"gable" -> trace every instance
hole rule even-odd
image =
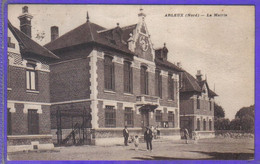
[[[8,44],[7,42],[8,46],[8,52],[10,52],[20,54],[20,49],[18,41],[16,39],[8,27]]]

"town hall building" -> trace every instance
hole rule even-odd
[[[135,135],[143,136],[145,127],[152,126],[160,131],[160,138],[175,139],[181,139],[181,128],[188,128],[191,132],[199,128],[199,131],[207,131],[213,134],[214,130],[213,122],[214,114],[214,108],[213,101],[216,94],[210,90],[206,81],[196,79],[179,66],[168,61],[168,56],[172,55],[164,44],[162,48],[154,49],[145,21],[146,16],[141,9],[138,15],[139,21],[135,24],[123,27],[118,24],[111,30],[92,22],[87,14],[86,22],[59,37],[59,27],[53,25],[50,29],[51,41],[42,47],[31,39],[31,17],[25,5],[20,20],[20,31],[8,21],[8,70],[8,136],[8,150],[51,148],[55,145],[62,145],[93,144],[98,145],[119,144],[123,143],[122,130],[127,125],[131,137]],[[206,108],[210,108],[209,112],[199,112],[194,108],[198,98],[202,101],[201,105],[209,103]],[[199,119],[200,123],[195,123]],[[204,120],[206,121],[204,129]]]

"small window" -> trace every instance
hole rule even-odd
[[[11,41],[11,37],[8,37],[8,47],[11,48],[15,49],[15,43],[12,43]]]
[[[162,120],[162,112],[160,110],[156,110],[156,122],[161,122]]]
[[[125,125],[129,127],[133,127],[133,112],[132,108],[127,108],[129,107],[125,108]]]
[[[35,69],[36,65],[37,64],[27,63],[26,78],[26,89],[31,90],[36,90],[37,82],[37,73]]]
[[[31,134],[39,134],[39,113],[38,115],[37,110],[33,109],[28,109],[28,133]]]
[[[110,90],[114,90],[114,65],[112,59],[113,61],[113,58],[109,56],[105,56],[104,59],[104,77],[105,89]]]
[[[108,127],[116,127],[116,112],[114,108],[114,106],[106,106],[105,109],[105,126]]]

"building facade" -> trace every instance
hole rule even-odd
[[[98,145],[118,144],[123,143],[122,129],[127,126],[131,136],[138,135],[142,137],[145,127],[152,126],[158,129],[162,138],[181,139],[180,128],[187,128],[190,132],[198,129],[202,136],[207,137],[213,136],[214,130],[213,120],[214,116],[214,92],[210,90],[206,81],[201,80],[201,75],[196,79],[180,67],[168,61],[168,50],[165,43],[162,48],[154,49],[145,21],[146,15],[140,10],[138,23],[121,28],[118,23],[115,28],[109,29],[91,22],[88,15],[85,23],[60,36],[58,26],[51,26],[51,41],[42,47],[31,39],[31,23],[32,17],[25,5],[21,16],[18,17],[20,21],[20,31],[8,21],[8,96],[7,100],[8,152],[14,151],[38,149],[53,149],[53,143],[59,145],[93,144]]]
[[[48,50],[35,42],[30,38],[31,34],[31,21],[32,17],[28,12],[28,8],[25,6],[22,13],[18,18],[20,19],[20,30],[16,29],[8,20],[8,65],[7,94],[7,152],[38,149],[53,149],[53,143],[50,128],[50,108],[49,77],[50,70],[48,61],[58,59],[58,57]]]
[[[55,36],[51,42],[44,46],[61,58],[59,60],[50,64],[50,81],[51,111],[52,134],[55,136],[58,130],[57,142],[65,139],[73,130],[75,125],[78,124],[91,130],[90,142],[94,144],[109,144],[122,143],[122,128],[127,125],[131,135],[139,134],[143,136],[143,129],[147,126],[151,126],[158,127],[161,133],[161,137],[166,137],[176,139],[180,139],[179,118],[179,74],[182,70],[173,64],[167,61],[167,55],[168,51],[166,47],[154,51],[145,21],[145,13],[139,12],[139,23],[124,27],[117,26],[111,29],[107,29],[89,21],[89,17],[82,25],[59,37],[58,36],[58,27],[52,27],[52,36]],[[86,117],[81,117],[79,114],[72,117],[63,116],[63,113],[69,113],[72,111],[85,112]],[[57,118],[61,118],[59,124],[57,124]]]
[[[182,72],[180,76],[181,76],[181,80],[180,99],[180,120],[181,128],[187,128],[191,134],[192,131],[197,131],[201,139],[202,138],[210,138],[215,136],[214,125],[214,97],[218,95],[211,90],[208,85],[207,80],[202,80],[202,75],[199,69],[197,72],[196,79],[191,75],[187,72]]]

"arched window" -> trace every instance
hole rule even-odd
[[[114,90],[114,66],[113,61],[112,63],[113,58],[109,56],[105,56],[104,59],[104,77],[105,89],[110,90]]]
[[[197,130],[200,131],[200,121],[198,117],[197,122]]]
[[[145,94],[148,95],[148,76],[147,67],[143,66],[141,66],[141,94]]]
[[[131,63],[127,61],[125,61],[124,64],[124,92],[128,93],[132,93],[132,72]]]
[[[203,123],[203,130],[206,131],[206,120],[204,118]]]

